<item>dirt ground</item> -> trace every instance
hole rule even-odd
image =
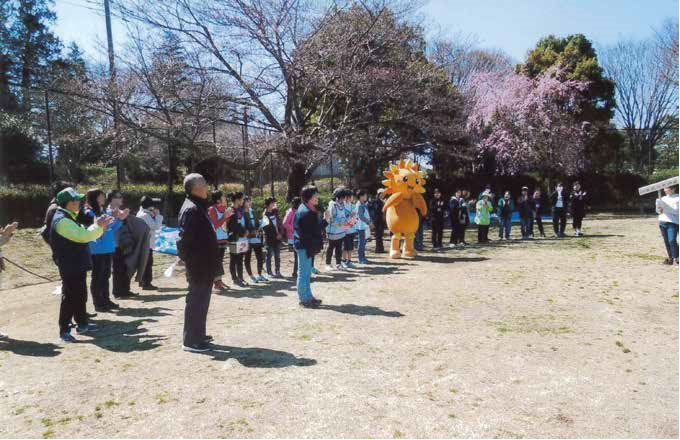
[[[168,280],[160,277],[170,258],[156,258],[158,292],[144,293],[137,299],[121,300],[121,311],[95,317],[102,330],[94,337],[78,337],[81,343],[63,346],[57,340],[58,297],[50,294],[56,283],[13,287],[41,281],[10,266],[4,284],[0,329],[11,337],[0,342],[0,437],[665,437],[678,437],[678,270],[659,263],[664,253],[655,218],[598,216],[585,220],[586,237],[493,243],[487,246],[422,253],[416,261],[391,261],[369,254],[374,263],[358,270],[315,277],[312,288],[325,305],[319,310],[300,309],[291,279],[213,296],[207,325],[219,349],[209,354],[192,354],[180,351],[185,289],[182,273]],[[31,231],[21,231],[5,252],[7,256],[50,278],[56,274],[43,246]],[[290,274],[291,255],[284,252],[284,273]]]

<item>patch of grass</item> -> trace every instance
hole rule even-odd
[[[393,433],[393,438],[402,438],[404,437],[404,433],[398,430]]]
[[[631,350],[624,345],[623,342],[619,341],[616,341],[615,344],[622,349],[622,352],[626,354],[631,352]]]
[[[448,414],[448,417],[451,419],[455,419],[457,416],[454,414]]]
[[[168,393],[164,392],[160,393],[155,394],[155,398],[158,404],[164,404],[168,402],[169,401],[169,397]]]
[[[107,408],[111,408],[112,407],[117,406],[120,404],[112,400],[107,400],[109,401],[104,402],[104,406]]]
[[[573,333],[573,329],[569,327],[561,325],[556,325],[552,322],[557,320],[554,315],[542,315],[528,316],[525,315],[517,317],[513,317],[505,321],[487,321],[488,324],[494,326],[499,333],[503,334],[511,332],[525,334],[537,333],[542,336],[549,335],[557,335]]]
[[[449,389],[450,392],[454,394],[456,394],[460,391],[457,388],[453,387]]]
[[[94,413],[95,418],[98,419],[102,418],[103,416],[103,414],[102,413],[97,411],[97,412]]]
[[[46,439],[48,438],[52,438],[55,434],[55,431],[51,429],[49,429],[42,433],[42,437]]]
[[[45,427],[49,427],[53,426],[54,423],[52,419],[48,418],[43,418],[42,417],[41,422]]]
[[[29,406],[18,407],[14,412],[14,415],[18,415],[16,416],[23,414],[28,407],[29,409]]]
[[[625,257],[643,259],[643,260],[652,261],[657,261],[661,258],[656,255],[649,254],[635,253],[630,253],[628,254],[624,254]]]

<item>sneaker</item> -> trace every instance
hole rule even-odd
[[[331,265],[326,265],[325,268],[325,272],[332,272],[336,269]]]
[[[142,286],[142,290],[158,290],[158,287],[151,284],[144,286]]]
[[[244,280],[238,279],[233,283],[240,287],[247,287],[248,285]]]
[[[279,272],[277,272],[274,276],[274,278],[278,279],[282,279],[284,278],[282,274]]]
[[[250,278],[252,282],[252,283],[256,284],[260,281],[259,280],[257,277],[253,276],[252,276]]]
[[[311,273],[316,275],[320,274],[320,271],[314,267],[312,267],[311,272]]]
[[[663,262],[663,264],[667,265],[671,265],[673,264],[673,260],[669,258],[666,258]]]
[[[97,313],[107,313],[111,312],[111,308],[107,305],[104,305],[100,306],[95,306],[94,309]]]
[[[129,291],[127,292],[118,294],[118,295],[113,294],[115,298],[129,298],[138,296],[140,295],[131,291]]]
[[[269,279],[265,276],[263,275],[259,275],[258,277],[258,281],[265,282],[265,281],[269,281]]]
[[[322,304],[322,300],[314,298],[311,300],[318,305],[321,305]]]
[[[458,244],[452,243],[451,243],[447,246],[450,248],[455,248],[457,245]]]
[[[8,339],[9,337],[9,335],[4,333],[0,332],[0,339]]]
[[[320,301],[319,303],[313,299],[304,302],[300,302],[299,304],[301,307],[308,308],[318,308],[319,304],[320,306]]]
[[[338,269],[340,270],[344,270],[349,268],[349,266],[344,261],[339,264],[341,265],[338,265]]]
[[[349,261],[345,263],[346,268],[351,269],[353,269],[357,267],[350,261]]]
[[[204,342],[209,343],[213,341],[214,340],[213,336],[210,335],[206,335],[204,339]]]
[[[212,349],[211,345],[207,342],[201,342],[203,343],[199,343],[191,345],[183,345],[183,350],[189,352],[197,353],[210,351]]]
[[[78,341],[72,336],[70,332],[64,332],[60,334],[60,340],[65,343],[74,343]]]
[[[228,290],[228,287],[224,284],[222,280],[218,280],[214,282],[213,287],[215,290],[219,291],[223,291]]]
[[[111,309],[118,309],[120,308],[118,304],[111,301],[109,301],[106,305]]]
[[[367,265],[370,264],[368,260],[360,260],[359,263],[363,265]]]
[[[90,323],[84,326],[76,326],[76,332],[79,334],[85,334],[98,331],[100,329],[99,328],[96,324]]]

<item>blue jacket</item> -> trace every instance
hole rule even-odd
[[[96,240],[89,243],[90,253],[94,255],[105,254],[111,254],[115,252],[116,244],[116,231],[122,226],[122,222],[118,219],[115,219],[113,223],[107,228],[103,235]],[[93,221],[96,216],[94,212],[91,208],[87,208],[85,211],[86,216]],[[107,211],[109,215],[111,214]]]
[[[349,210],[345,208],[345,205],[333,201],[329,203],[329,208],[331,215],[330,223],[328,224],[327,231],[329,239],[336,240],[344,238],[348,232],[348,228],[344,226],[349,222]]]

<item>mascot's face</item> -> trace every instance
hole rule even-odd
[[[426,182],[424,176],[424,172],[420,171],[418,165],[409,161],[400,160],[399,165],[392,165],[390,170],[383,173],[389,179],[382,182],[387,188],[385,192],[388,194],[394,194],[398,193],[402,194],[404,198],[409,199],[415,193],[425,193],[424,186]]]

